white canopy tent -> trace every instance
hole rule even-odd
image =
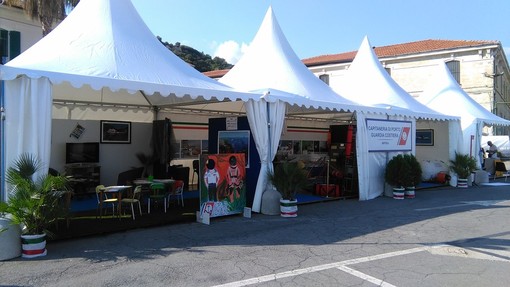
[[[510,121],[502,118],[490,112],[479,104],[464,91],[453,77],[445,63],[442,61],[438,63],[437,67],[434,71],[434,76],[430,81],[422,94],[418,99],[420,102],[437,111],[448,115],[460,117],[461,126],[462,130],[463,144],[457,151],[461,153],[473,155],[477,160],[478,167],[481,167],[480,159],[477,154],[481,147],[481,139],[484,126],[501,125],[510,126]]]
[[[256,111],[245,109],[245,101],[260,101],[263,94],[272,93],[271,98],[265,97],[265,101],[279,99],[291,106],[298,112],[305,112],[311,109],[324,110],[328,103],[314,102],[308,99],[291,95],[280,91],[267,89],[253,93],[239,92],[200,73],[165,48],[150,31],[129,1],[99,0],[82,0],[69,16],[47,36],[4,66],[0,66],[0,79],[5,83],[5,133],[3,139],[3,167],[23,152],[31,152],[45,163],[49,162],[51,145],[52,119],[128,119],[132,121],[150,122],[157,118],[158,111],[200,112],[204,114],[242,114]],[[1,194],[5,199],[5,188]],[[257,128],[251,131],[256,134]]]
[[[416,135],[416,120],[449,121],[449,157],[453,156],[454,151],[459,144],[460,132],[460,125],[457,117],[439,113],[420,103],[399,86],[384,69],[373,50],[367,37],[365,37],[361,44],[356,56],[339,86],[334,89],[347,98],[360,104],[366,104],[385,108],[389,111],[405,109],[404,111],[384,118],[399,120],[405,119],[413,122],[411,134]],[[367,152],[357,154],[358,162],[366,163],[366,172],[359,175],[360,189],[367,192],[360,193],[360,199],[371,199],[381,195],[385,187],[383,174],[386,164],[396,152]],[[357,140],[356,145],[358,150],[366,150],[366,140]],[[416,140],[413,135],[412,154],[416,154]],[[358,122],[365,120],[358,117]]]
[[[254,139],[262,162],[255,193],[252,209],[256,212],[260,211],[263,192],[267,189],[267,171],[273,169],[273,161],[275,157],[284,124],[285,115],[294,115],[302,113],[302,109],[291,106],[286,107],[280,100],[271,100],[272,96],[276,96],[292,99],[297,102],[305,102],[312,101],[317,104],[316,108],[332,111],[343,111],[384,112],[380,110],[355,104],[335,93],[319,79],[313,75],[297,56],[286,39],[279,25],[271,7],[266,13],[263,21],[248,50],[234,67],[218,81],[244,91],[258,91],[269,90],[270,94],[267,102],[257,102],[251,101],[247,103],[247,110],[258,111],[253,113],[247,113],[251,128],[266,129],[268,121],[270,129],[268,133],[261,133]],[[318,113],[316,109],[307,109],[306,113]]]
[[[4,81],[5,122],[2,154],[3,168],[24,152],[29,152],[40,158],[43,163],[49,163],[50,156],[51,136],[52,104],[54,117],[89,119],[99,119],[99,115],[123,113],[129,118],[141,113],[144,121],[151,121],[155,118],[150,111],[173,105],[181,105],[188,103],[259,100],[261,95],[237,92],[231,88],[205,76],[180,59],[163,46],[150,31],[129,1],[101,0],[82,0],[68,17],[48,35],[26,51],[5,65],[0,67],[0,80]],[[2,181],[2,197],[6,196]]]
[[[248,50],[236,65],[225,75],[219,81],[243,91],[257,91],[273,89],[278,90],[274,94],[282,96],[281,92],[297,101],[301,100],[312,100],[326,110],[309,109],[305,110],[291,106],[278,105],[278,102],[270,103],[268,108],[263,102],[250,102],[246,104],[252,109],[256,109],[261,119],[265,119],[264,111],[270,111],[270,144],[268,145],[268,136],[256,139],[257,148],[263,163],[258,180],[253,207],[254,212],[259,210],[262,196],[267,184],[266,173],[273,168],[272,162],[274,159],[280,138],[285,114],[289,116],[301,115],[305,117],[310,116],[350,120],[355,111],[357,115],[368,114],[382,116],[392,115],[411,116],[415,112],[405,109],[396,109],[376,108],[349,100],[336,93],[327,85],[313,74],[309,70],[295,54],[285,37],[270,6],[261,25]],[[358,161],[360,177],[367,178],[366,171],[367,161]],[[360,198],[369,199],[361,195],[366,193],[371,183],[366,183],[360,186]],[[264,128],[265,124],[249,115],[250,124],[260,123],[260,129]],[[366,133],[362,126],[358,126],[358,133]]]

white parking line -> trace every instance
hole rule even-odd
[[[468,205],[478,205],[486,207],[499,204],[501,202],[506,201],[504,200],[489,200],[487,201],[469,201],[461,202],[461,204],[452,205],[446,206],[440,206],[428,208],[426,208],[414,209],[417,211],[423,211],[434,210],[450,208],[456,207],[460,207]]]
[[[349,265],[372,261],[398,256],[410,254],[429,250],[435,248],[443,247],[447,245],[434,245],[432,246],[426,246],[382,254],[353,259],[327,264],[310,267],[301,269],[297,269],[289,271],[267,275],[248,279],[214,286],[212,287],[238,287],[261,283],[294,276],[336,268],[369,282],[382,286],[392,287],[392,285],[381,280],[370,276],[345,266]]]
[[[384,281],[358,271],[346,266],[342,266],[337,268],[339,269],[354,276],[374,284],[378,286],[387,287],[395,287],[397,286],[391,284]]]

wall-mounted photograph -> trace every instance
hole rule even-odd
[[[100,121],[100,132],[101,130],[100,139],[100,143],[123,144],[131,144],[131,122],[113,121]]]
[[[250,168],[249,167],[250,131],[245,130],[241,130],[237,131],[218,131],[218,154],[233,153],[245,153],[245,160],[246,168]]]
[[[434,130],[432,129],[417,129],[416,132],[416,145],[419,146],[433,146],[434,144]]]

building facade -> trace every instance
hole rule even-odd
[[[4,59],[2,63],[6,63],[8,60],[12,59],[30,47],[42,38],[42,31],[40,23],[32,19],[24,13],[22,9],[5,5],[0,5],[0,59]]]
[[[425,40],[414,42],[373,48],[384,68],[399,85],[414,97],[419,97],[427,86],[437,65],[438,60],[444,61],[457,81],[466,93],[482,106],[493,113],[505,119],[510,119],[510,72],[507,58],[499,41],[468,41],[446,40]],[[348,69],[356,54],[356,50],[345,53],[313,57],[303,60],[311,71],[334,89],[337,88]],[[484,130],[487,135],[509,135],[509,127],[495,127]]]

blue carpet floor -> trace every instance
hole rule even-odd
[[[87,211],[96,210],[97,206],[97,199],[95,194],[89,194],[91,195],[77,197],[72,199],[71,204],[71,212],[80,212]],[[320,202],[322,201],[336,199],[329,197],[329,198],[321,196],[314,195],[310,193],[311,194],[297,194],[298,203],[303,204],[315,202]],[[199,195],[199,191],[186,191],[183,195],[184,199],[188,199],[197,198],[198,200]]]
[[[96,210],[97,206],[97,198],[95,194],[91,194],[87,195],[83,195],[78,197],[73,198],[71,202],[71,212],[81,212],[85,211]],[[187,191],[183,193],[183,198],[186,199],[198,198],[199,194],[198,195],[198,191]]]
[[[319,202],[328,200],[337,199],[335,198],[319,196],[312,194],[297,194],[296,197],[299,205],[300,204],[304,204],[308,203]]]

